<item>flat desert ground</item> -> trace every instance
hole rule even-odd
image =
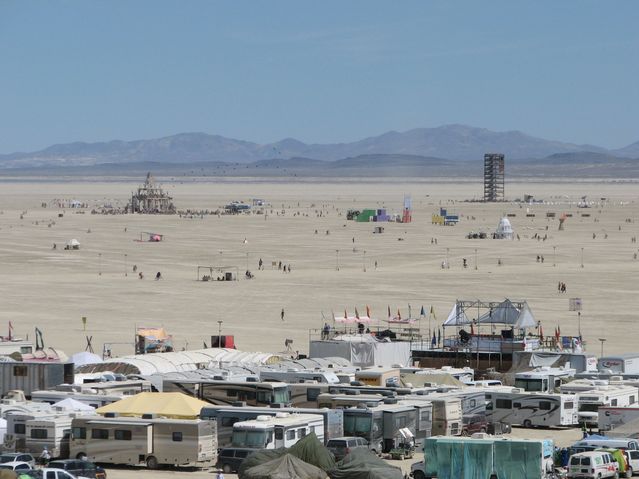
[[[174,337],[175,350],[201,348],[218,330],[220,320],[223,334],[233,334],[239,350],[274,352],[284,351],[284,339],[293,339],[293,350],[308,352],[309,328],[322,328],[324,315],[363,312],[368,304],[374,318],[386,318],[388,306],[406,317],[410,303],[413,315],[434,309],[433,327],[445,320],[456,299],[525,299],[548,336],[559,326],[563,335],[578,335],[577,313],[569,311],[569,298],[582,298],[581,330],[590,352],[600,354],[600,338],[605,338],[604,353],[637,351],[636,331],[639,261],[634,259],[639,247],[631,238],[639,235],[639,207],[636,184],[613,182],[536,182],[506,183],[506,195],[511,200],[529,193],[546,202],[537,204],[466,202],[483,194],[481,182],[371,181],[364,182],[221,180],[160,180],[173,197],[178,209],[217,209],[234,200],[266,199],[265,214],[209,215],[202,219],[160,215],[93,215],[90,209],[104,203],[124,205],[139,181],[66,181],[29,179],[0,181],[0,329],[4,335],[10,320],[14,326],[14,335],[33,338],[35,326],[44,332],[45,345],[71,353],[85,350],[88,335],[98,355],[105,343],[111,343],[114,355],[132,354],[135,326],[164,326]],[[412,223],[359,223],[345,219],[347,209],[386,208],[390,212],[401,212],[405,193],[412,196],[413,219]],[[237,266],[241,280],[229,282],[197,282],[197,265]],[[509,219],[521,240],[465,239],[470,230],[492,233],[504,214],[515,214]],[[461,217],[458,226],[433,226],[430,216],[442,206]],[[89,204],[88,210],[59,209],[51,204],[54,199],[78,200]],[[143,231],[165,235],[160,243],[138,242]],[[74,237],[82,244],[79,251],[64,251],[63,246]],[[576,207],[583,195],[594,204],[589,208]],[[283,273],[272,263],[291,264],[291,273]],[[572,214],[559,232],[559,215]],[[256,278],[244,280],[247,263]],[[566,283],[567,293],[557,293],[558,281]],[[141,280],[132,272],[133,264],[146,276]],[[372,233],[377,225],[385,227],[382,234]],[[450,269],[440,267],[448,255]],[[258,271],[258,259],[264,262],[264,271]],[[462,268],[462,258],[467,258],[468,268]],[[428,320],[423,320],[422,329],[427,332]],[[86,332],[80,318],[87,317]],[[163,280],[153,280],[159,270]]]

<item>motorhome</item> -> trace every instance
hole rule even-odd
[[[121,381],[112,381],[76,384],[61,384],[50,390],[45,390],[33,391],[31,395],[32,401],[53,404],[62,400],[69,398],[90,406],[96,408],[118,401],[126,397],[134,395],[142,392],[151,392],[151,382],[143,380],[123,380]]]
[[[37,419],[44,419],[54,417],[56,413],[50,408],[43,410],[37,410],[20,412],[16,411],[6,415],[7,425],[7,431],[4,436],[4,441],[2,445],[2,450],[15,452],[24,451],[27,447],[27,422]]]
[[[287,413],[310,414],[319,415],[323,417],[324,421],[324,443],[331,439],[344,436],[344,426],[343,411],[340,409],[328,409],[324,408],[320,409],[306,408],[275,408],[241,407],[214,406],[201,409],[200,418],[207,420],[215,420],[217,423],[217,429],[218,447],[222,448],[230,446],[232,442],[233,425],[238,422],[252,419],[256,419],[258,415],[266,415],[275,416],[281,412]]]
[[[520,372],[515,374],[515,387],[528,392],[537,392],[550,393],[559,392],[562,382],[567,380],[575,376],[577,370],[570,368],[539,367],[531,371],[525,372]]]
[[[400,374],[429,374],[427,375],[436,374],[448,374],[454,378],[466,384],[473,381],[475,373],[473,369],[468,367],[459,368],[455,368],[451,366],[443,366],[440,368],[429,368],[407,367],[400,368]]]
[[[520,425],[524,427],[543,426],[551,427],[560,426],[570,426],[578,424],[577,396],[564,394],[530,393],[519,390],[519,392],[494,392],[486,393],[487,405],[487,414],[489,422],[503,422],[513,425]]]
[[[354,407],[375,407],[385,403],[385,399],[391,399],[380,395],[372,394],[320,394],[317,399],[318,407],[325,408],[336,409]]]
[[[416,422],[414,434],[414,439],[415,445],[420,446],[425,438],[432,436],[433,418],[433,405],[430,401],[422,399],[410,399],[412,398],[402,399],[398,399],[398,404],[403,405],[411,405],[416,411]]]
[[[639,405],[634,406],[619,407],[603,406],[598,407],[598,427],[600,431],[606,431],[613,430],[622,425],[633,422],[639,419]]]
[[[396,368],[373,368],[369,369],[365,369],[355,372],[355,380],[367,385],[374,386],[399,386],[400,382],[400,370]]]
[[[432,404],[432,435],[438,435],[455,436],[461,434],[463,429],[463,417],[462,402],[460,398],[451,396],[447,397],[427,397]]]
[[[150,417],[139,418],[86,416],[73,419],[70,446],[70,458],[85,458],[90,461],[101,463],[138,465],[144,464],[153,470],[160,465],[187,466],[203,466],[215,463],[217,454],[216,425],[215,421],[169,419]]]
[[[639,440],[630,438],[610,438],[603,436],[597,436],[593,437],[588,437],[574,443],[570,448],[571,454],[590,451],[600,448],[610,448],[630,450],[639,450]]]
[[[310,383],[333,384],[339,384],[340,380],[334,372],[318,369],[312,370],[291,368],[284,370],[264,368],[259,370],[260,381],[269,381],[289,383]]]
[[[212,404],[219,405],[231,405],[241,402],[249,406],[264,406],[268,407],[275,405],[285,407],[290,405],[289,388],[288,384],[253,381],[239,382],[219,380],[206,380],[202,381],[169,379],[163,381],[163,392],[181,392]]]
[[[579,422],[589,427],[594,427],[598,425],[599,415],[599,408],[603,406],[620,407],[630,406],[637,403],[639,392],[637,388],[629,386],[601,386],[594,390],[577,393]]]
[[[17,338],[10,338],[2,337],[0,340],[0,356],[8,356],[15,353],[21,354],[32,354],[34,350],[34,344],[30,341]]]
[[[318,407],[318,398],[320,394],[329,394],[333,395],[346,394],[378,395],[386,397],[398,397],[413,394],[429,394],[433,392],[441,392],[447,388],[439,387],[419,387],[415,388],[403,387],[394,387],[340,384],[331,385],[327,384],[314,384],[302,383],[300,384],[289,384],[290,395],[291,399],[291,405],[297,407]]]
[[[39,454],[46,448],[52,458],[58,458],[65,459],[69,457],[69,445],[71,429],[72,416],[68,414],[55,415],[55,416],[36,418],[26,421],[26,449],[34,454]]]
[[[237,422],[233,425],[232,446],[237,447],[264,449],[275,449],[292,446],[299,440],[309,434],[314,433],[320,441],[324,441],[324,422],[323,417],[313,414],[293,414],[279,412],[276,416],[260,415],[251,420]]]
[[[417,409],[409,404],[386,404],[371,408],[350,408],[344,409],[344,435],[362,437],[368,441],[370,449],[378,453],[390,451],[397,443],[400,437],[400,429],[407,428],[415,437],[418,424],[417,417]]]

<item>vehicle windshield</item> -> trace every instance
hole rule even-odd
[[[233,446],[238,447],[261,448],[265,448],[267,444],[267,431],[242,430],[238,430],[233,432],[232,439]]]
[[[598,410],[600,405],[599,404],[587,403],[581,403],[579,406],[579,411],[584,412],[598,412]]]
[[[542,379],[532,379],[516,378],[514,387],[523,389],[527,391],[533,391],[531,392],[539,391],[543,391],[542,383]]]
[[[273,391],[273,403],[286,404],[289,402],[289,391],[287,386],[279,388],[274,388]]]
[[[11,462],[15,460],[17,456],[18,455],[10,454],[4,454],[0,455],[0,463]]]
[[[354,436],[365,435],[371,432],[371,426],[372,420],[371,416],[349,415],[344,417],[344,435]]]

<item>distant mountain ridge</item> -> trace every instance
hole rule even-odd
[[[402,132],[391,131],[379,135],[348,143],[324,144],[307,144],[292,138],[287,138],[274,143],[262,144],[203,133],[183,133],[156,139],[127,141],[115,140],[106,142],[86,143],[82,142],[54,145],[40,151],[27,153],[15,153],[0,155],[0,168],[30,168],[39,167],[90,166],[102,164],[123,165],[133,163],[188,164],[221,162],[246,164],[264,161],[300,158],[319,161],[332,161],[379,155],[389,155],[384,158],[408,156],[455,161],[481,161],[485,152],[503,152],[509,161],[532,160],[559,154],[580,154],[584,152],[627,158],[639,158],[639,141],[618,150],[610,150],[592,145],[579,145],[533,137],[518,131],[499,132],[462,125],[446,125],[434,128],[420,128]]]

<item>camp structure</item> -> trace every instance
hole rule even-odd
[[[432,214],[432,224],[444,226],[455,225],[459,222],[459,216],[457,215],[449,214],[445,208],[440,208],[439,214]]]
[[[501,218],[497,228],[493,235],[493,239],[510,239],[510,240],[514,239],[514,232],[511,224],[508,218],[504,216]]]
[[[126,208],[127,213],[158,214],[172,214],[176,213],[176,209],[173,203],[173,198],[166,193],[149,172],[144,183],[132,194],[131,199]]]
[[[103,415],[114,415],[130,417],[141,417],[145,415],[155,415],[159,417],[178,419],[197,419],[203,407],[209,406],[208,403],[179,392],[156,393],[148,392],[143,392],[96,409],[96,413]]]
[[[401,479],[404,477],[400,468],[389,464],[367,449],[361,448],[355,448],[341,461],[337,464],[335,469],[329,471],[329,475],[330,479]]]
[[[80,242],[76,239],[74,238],[67,242],[64,249],[67,250],[79,250],[80,248]]]
[[[136,354],[161,353],[173,351],[172,336],[168,334],[163,327],[158,328],[138,327],[136,329]]]
[[[235,266],[197,266],[197,275],[196,280],[201,281],[237,281],[239,276],[239,267]]]

